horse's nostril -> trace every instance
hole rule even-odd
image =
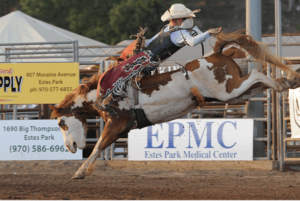
[[[76,142],[73,142],[73,145],[76,150],[77,146]]]

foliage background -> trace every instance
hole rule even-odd
[[[139,26],[149,27],[145,37],[150,38],[161,29],[165,23],[160,20],[161,15],[166,11],[166,8],[161,0],[0,0],[0,17],[9,13],[15,10],[19,10],[33,17],[43,21],[79,34],[109,44],[115,44],[125,39],[129,39],[130,35],[136,34]],[[245,0],[165,0],[169,7],[174,3],[183,3],[192,10],[201,8],[201,12],[196,15],[195,23],[203,32],[208,29],[222,26],[225,32],[230,32],[238,29],[245,28]],[[288,7],[288,0],[282,1],[282,11],[283,33],[291,33],[300,32],[300,0],[294,0],[294,5],[290,10]],[[274,0],[262,0],[262,29],[263,33],[274,33]]]

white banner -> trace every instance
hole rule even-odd
[[[292,135],[290,136],[293,138],[300,138],[300,88],[296,88],[298,89],[289,89],[289,102],[290,114],[291,132]]]
[[[57,124],[57,120],[0,120],[0,137],[2,143],[0,147],[0,160],[82,160],[82,150],[78,150],[75,154],[68,152],[64,144],[63,136]]]
[[[222,161],[245,160],[253,160],[253,119],[178,119],[170,122],[147,127],[140,130],[137,129],[130,131],[128,138],[129,142],[128,148],[129,150],[128,159],[132,161],[144,161],[189,160]]]

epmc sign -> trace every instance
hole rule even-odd
[[[159,124],[138,130],[139,129],[133,130],[129,133],[129,160],[137,160],[139,161],[152,160],[226,160],[230,161],[235,160],[253,160],[253,119],[207,119],[203,120],[183,119],[179,119],[167,123]]]

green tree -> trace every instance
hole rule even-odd
[[[13,11],[17,10],[19,7],[19,1],[21,0],[0,0],[0,16],[2,16],[8,14]]]
[[[124,0],[119,4],[115,5],[110,11],[109,15],[111,28],[114,33],[118,34],[118,38],[115,37],[111,38],[111,43],[116,43],[125,39],[129,39],[130,35],[137,33],[139,27],[148,27],[148,31],[146,33],[146,37],[149,38],[153,36],[162,29],[163,25],[167,22],[162,22],[160,18],[167,9],[161,0]],[[181,3],[181,0],[172,0],[167,2],[169,7],[174,3]]]
[[[21,10],[23,12],[31,16],[40,20],[54,25],[62,28],[67,29],[69,24],[66,20],[66,18],[68,15],[69,4],[68,1],[62,0],[63,1],[55,0],[20,0]]]

